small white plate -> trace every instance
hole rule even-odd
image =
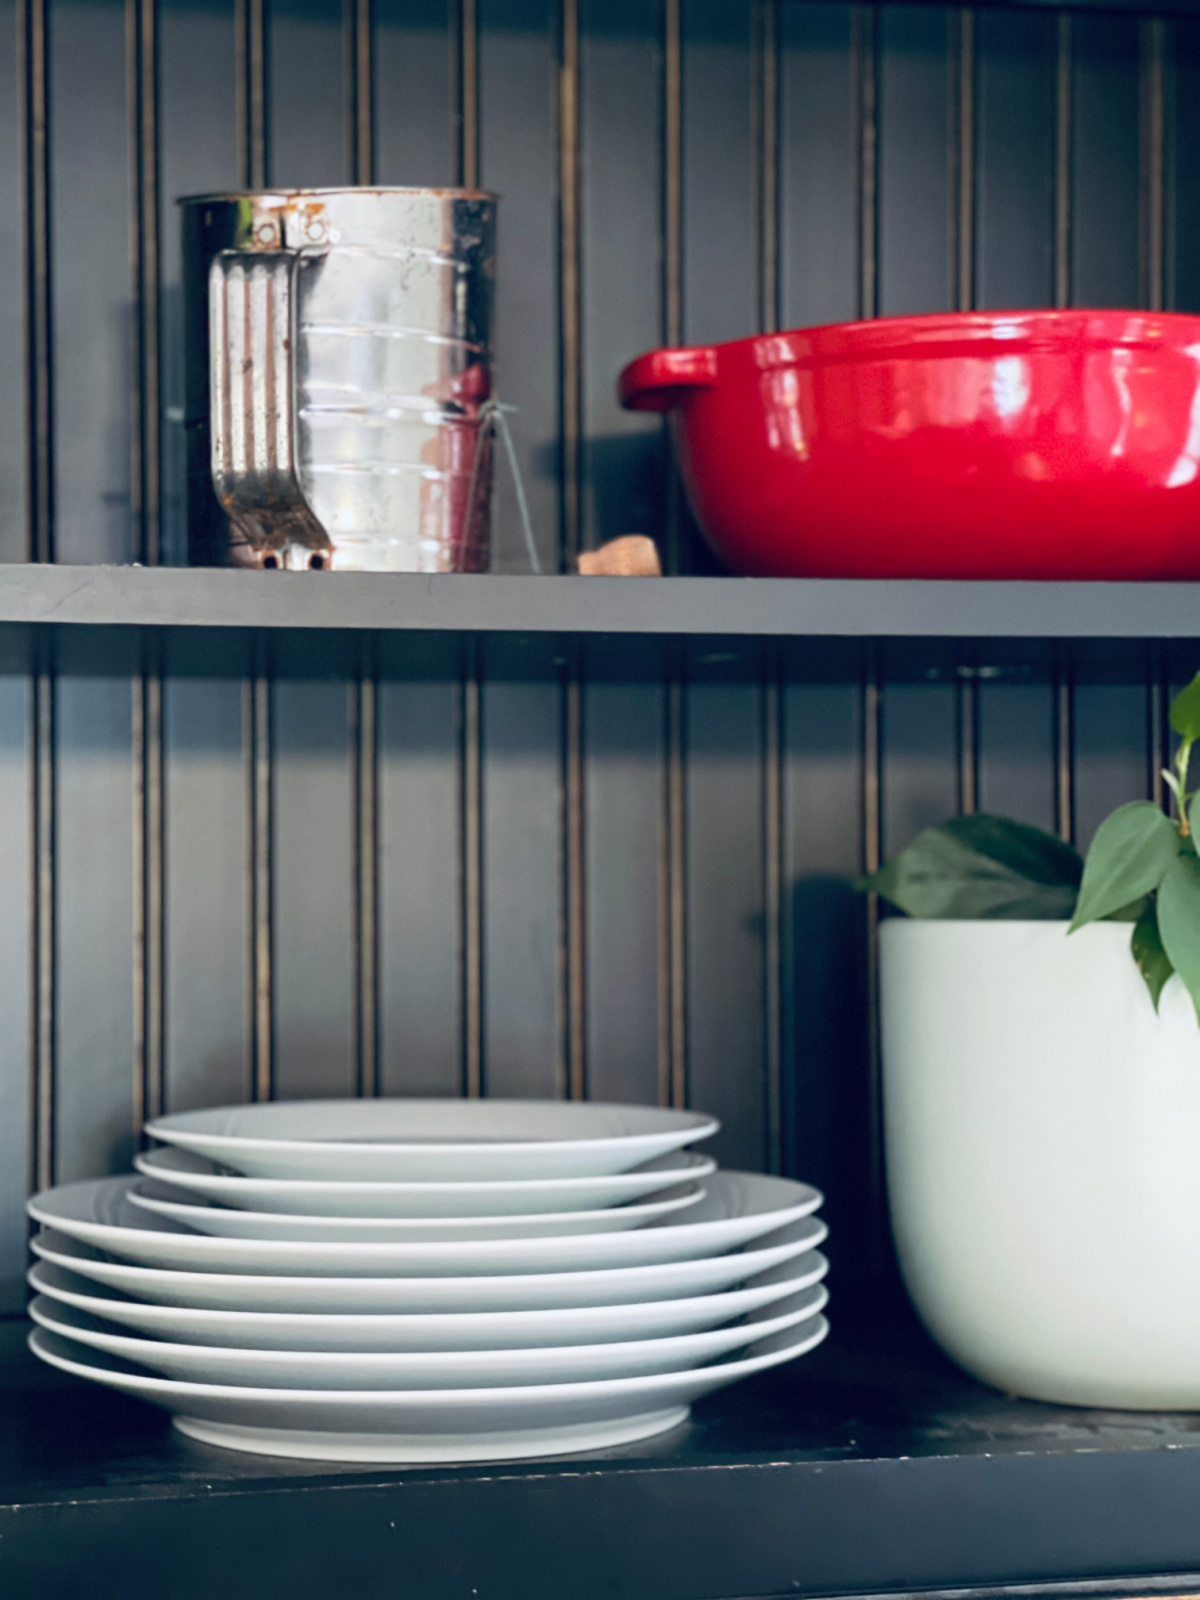
[[[729,1384],[801,1356],[817,1346],[828,1333],[828,1323],[820,1315],[752,1346],[746,1356],[689,1372],[576,1383],[462,1390],[398,1391],[294,1391],[179,1382],[145,1375],[116,1360],[37,1327],[28,1338],[32,1352],[53,1366],[160,1405],[172,1412],[180,1432],[205,1442],[265,1455],[322,1460],[400,1464],[521,1459],[605,1448],[651,1436],[685,1421],[691,1402]]]
[[[447,1098],[443,1099],[370,1099],[276,1102],[193,1111],[155,1119],[146,1125],[147,1134],[253,1176],[298,1179],[397,1181],[467,1181],[580,1177],[620,1173],[718,1132],[718,1120],[695,1112],[601,1103]]]
[[[642,1204],[591,1211],[491,1217],[409,1218],[324,1217],[249,1211],[210,1204],[180,1202],[164,1195],[159,1185],[134,1184],[127,1192],[132,1205],[205,1234],[223,1238],[377,1243],[382,1241],[423,1242],[560,1237],[626,1231],[686,1210],[703,1200],[706,1190],[693,1184]]]
[[[777,1303],[822,1281],[829,1268],[825,1256],[811,1250],[757,1277],[752,1286],[679,1299],[556,1310],[504,1311],[427,1314],[322,1314],[181,1308],[98,1294],[88,1280],[42,1259],[27,1274],[34,1292],[150,1337],[185,1343],[262,1350],[353,1352],[518,1349],[661,1338],[703,1332]]]
[[[822,1244],[829,1231],[820,1219],[809,1218],[785,1228],[755,1249],[671,1264],[592,1271],[451,1278],[274,1276],[260,1274],[170,1271],[113,1260],[53,1229],[35,1236],[30,1245],[39,1257],[141,1300],[183,1308],[300,1313],[407,1313],[428,1314],[579,1308],[670,1300],[719,1292],[749,1280]]]
[[[180,1381],[289,1389],[363,1390],[487,1388],[581,1382],[691,1370],[723,1358],[763,1338],[783,1332],[819,1314],[829,1298],[823,1285],[817,1285],[734,1326],[681,1336],[569,1346],[504,1350],[349,1353],[266,1351],[167,1342],[114,1332],[89,1314],[40,1296],[29,1305],[29,1316],[49,1331]]]
[[[222,1204],[254,1211],[328,1217],[473,1217],[585,1211],[638,1202],[684,1181],[702,1182],[717,1169],[711,1156],[689,1151],[672,1152],[628,1173],[592,1177],[482,1182],[373,1182],[296,1180],[247,1177],[223,1172],[212,1162],[187,1150],[164,1147],[135,1154],[134,1165],[144,1175]]]
[[[29,1214],[39,1222],[127,1260],[166,1269],[305,1275],[446,1277],[596,1270],[695,1259],[732,1250],[814,1212],[823,1200],[818,1190],[783,1178],[720,1171],[710,1180],[706,1197],[684,1214],[690,1221],[669,1219],[626,1233],[544,1238],[428,1243],[367,1243],[213,1238],[185,1231],[165,1218],[150,1220],[128,1202],[128,1189],[141,1180],[128,1176],[87,1181],[46,1191],[27,1202]]]

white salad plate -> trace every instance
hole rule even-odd
[[[219,1238],[194,1234],[163,1218],[152,1218],[129,1203],[128,1190],[140,1180],[132,1175],[87,1181],[45,1191],[28,1201],[28,1213],[38,1222],[121,1258],[161,1269],[302,1276],[400,1276],[449,1277],[577,1272],[678,1262],[729,1252],[814,1212],[823,1201],[819,1190],[778,1177],[721,1171],[711,1177],[705,1198],[682,1214],[686,1221],[670,1217],[631,1232],[542,1238],[412,1243],[367,1243]]]
[[[184,1308],[295,1313],[429,1314],[583,1308],[670,1300],[716,1293],[759,1276],[821,1245],[829,1232],[821,1219],[810,1217],[781,1229],[755,1249],[672,1263],[586,1271],[446,1277],[357,1277],[167,1270],[114,1260],[53,1228],[33,1237],[31,1247],[40,1258],[141,1300]]]
[[[53,1333],[184,1382],[290,1389],[357,1390],[489,1388],[593,1381],[691,1370],[719,1360],[759,1340],[781,1333],[819,1314],[829,1298],[823,1285],[817,1285],[734,1326],[681,1336],[558,1347],[501,1350],[350,1353],[269,1351],[175,1343],[114,1332],[89,1314],[39,1295],[28,1308],[32,1320]]]
[[[627,1173],[588,1177],[523,1180],[424,1182],[332,1181],[247,1177],[222,1171],[214,1163],[187,1150],[165,1147],[137,1153],[133,1162],[141,1174],[220,1204],[256,1211],[328,1217],[412,1218],[504,1216],[592,1210],[642,1201],[677,1184],[690,1181],[702,1182],[716,1170],[716,1162],[709,1156],[689,1151],[672,1152]]]
[[[441,1099],[370,1099],[276,1102],[185,1112],[155,1119],[144,1128],[149,1135],[251,1176],[297,1179],[398,1181],[467,1181],[580,1177],[621,1173],[718,1132],[718,1121],[691,1111],[594,1103],[445,1098]]]
[[[144,1374],[113,1358],[37,1327],[28,1340],[34,1353],[53,1366],[167,1408],[183,1434],[208,1443],[260,1454],[319,1460],[397,1464],[518,1459],[606,1448],[648,1437],[684,1422],[691,1402],[726,1385],[801,1356],[816,1347],[829,1332],[825,1318],[816,1315],[751,1347],[745,1355],[693,1371],[586,1382],[452,1390],[331,1391],[271,1389],[174,1381]]]
[[[776,1304],[819,1283],[829,1270],[825,1256],[811,1250],[759,1276],[751,1286],[678,1299],[555,1310],[470,1312],[433,1314],[298,1313],[200,1309],[156,1304],[98,1293],[89,1280],[42,1259],[28,1273],[29,1284],[40,1295],[150,1337],[182,1343],[263,1350],[376,1352],[522,1349],[663,1338],[703,1332]]]
[[[223,1238],[377,1243],[381,1241],[422,1242],[561,1237],[631,1230],[702,1202],[706,1189],[693,1184],[645,1203],[588,1211],[490,1217],[408,1218],[327,1217],[252,1211],[203,1203],[181,1202],[163,1194],[160,1187],[136,1183],[127,1191],[131,1205],[203,1233]]]

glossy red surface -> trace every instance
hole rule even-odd
[[[1200,579],[1200,317],[1131,311],[1017,311],[952,314],[879,320],[764,336],[709,348],[654,351],[633,361],[620,376],[620,399],[628,408],[671,412],[682,475],[696,519],[730,570],[744,574],[920,578]]]

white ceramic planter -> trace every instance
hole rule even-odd
[[[1098,923],[1069,936],[1061,922],[917,921],[894,919],[881,927],[881,1007],[888,1186],[896,1242],[907,1287],[929,1331],[956,1361],[989,1384],[1025,1396],[1097,1406],[1200,1409],[1200,1031],[1191,1002],[1177,977],[1166,986],[1157,1017],[1129,951],[1129,924]]]

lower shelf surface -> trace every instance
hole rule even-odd
[[[292,1600],[710,1600],[1080,1583],[1090,1592],[1200,1591],[1200,1541],[1200,1416],[1091,1412],[1008,1399],[971,1382],[907,1329],[873,1348],[834,1338],[813,1356],[702,1402],[686,1425],[642,1444],[553,1462],[401,1471],[268,1461],[183,1439],[159,1411],[46,1370],[25,1351],[25,1323],[0,1323],[0,1593],[15,1599],[232,1600],[285,1593]]]

